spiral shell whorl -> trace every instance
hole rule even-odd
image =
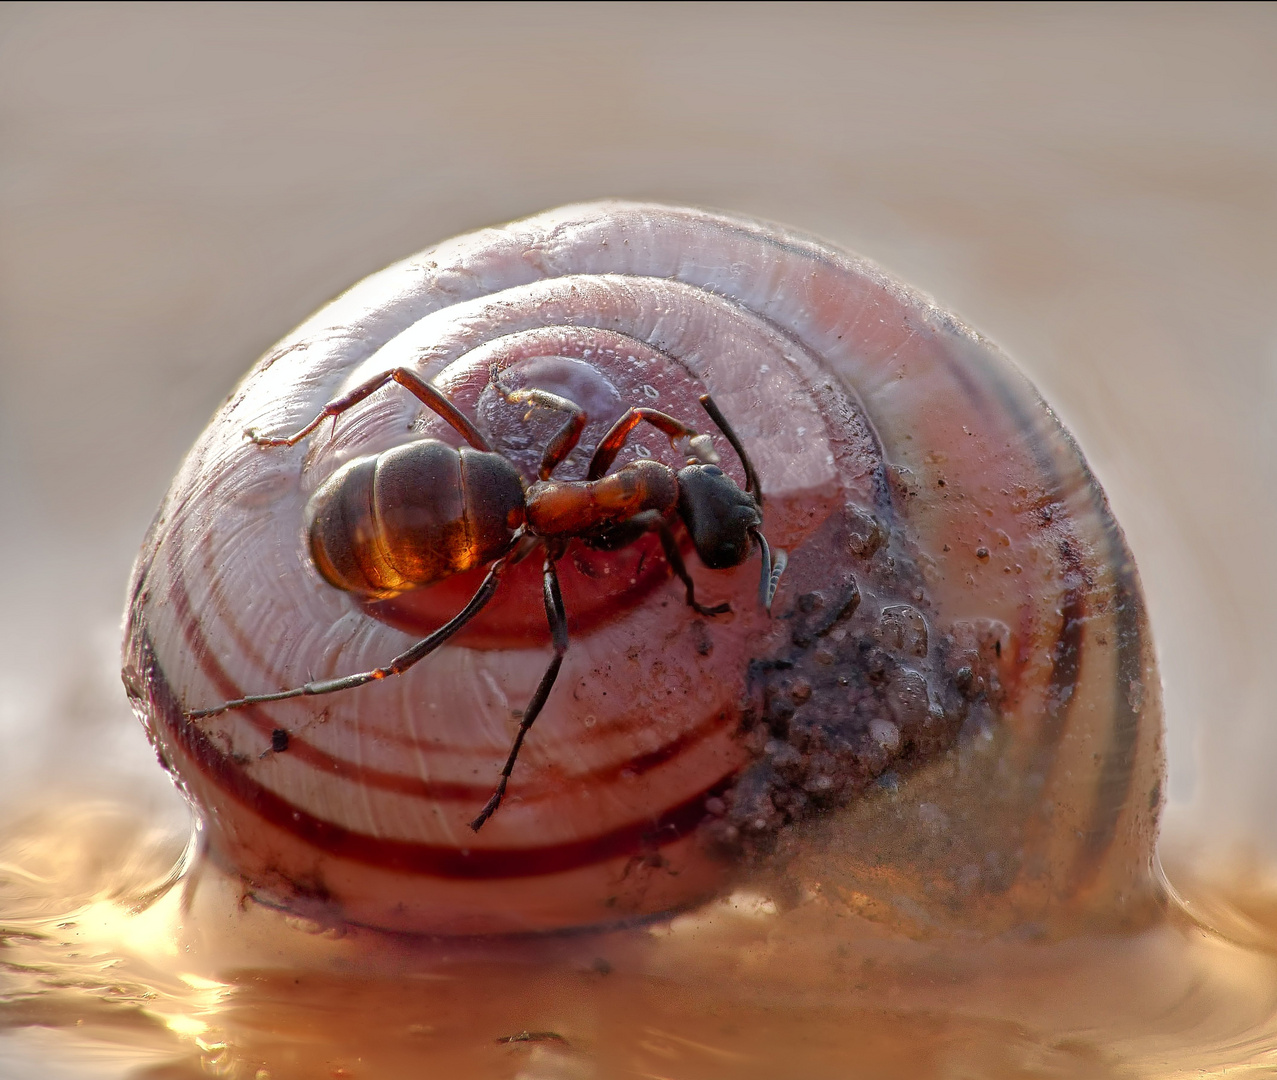
[[[365,280],[298,328],[253,369],[187,457],[137,563],[126,640],[126,681],[157,748],[210,821],[212,851],[261,895],[287,906],[394,929],[488,933],[591,924],[665,910],[709,894],[727,877],[756,817],[760,838],[822,806],[818,752],[842,762],[845,809],[821,821],[821,876],[864,907],[901,899],[941,912],[998,902],[995,923],[1038,917],[1046,909],[1095,907],[1140,892],[1152,850],[1161,768],[1157,686],[1137,580],[1119,531],[1075,446],[1029,386],[988,344],[867,264],[767,225],[696,211],[607,202],[567,208],[448,242]],[[464,826],[486,796],[508,745],[512,710],[525,703],[545,663],[543,626],[514,600],[404,677],[348,693],[186,722],[182,710],[379,664],[414,640],[399,628],[429,621],[473,584],[422,591],[427,611],[369,609],[322,583],[306,554],[302,510],[311,492],[346,461],[423,436],[457,440],[409,395],[385,389],[291,451],[265,451],[244,440],[243,430],[294,431],[334,395],[399,363],[417,369],[470,415],[499,428],[504,450],[527,474],[544,444],[493,401],[491,370],[585,386],[597,403],[583,449],[629,404],[653,404],[705,430],[695,394],[711,391],[755,458],[767,498],[766,533],[794,557],[772,621],[756,605],[756,564],[714,574],[691,565],[707,599],[731,599],[733,617],[706,621],[689,612],[651,544],[593,562],[564,559],[564,590],[574,636],[558,689],[530,737],[508,804],[477,837]],[[880,683],[825,674],[869,652],[884,656]],[[860,743],[827,735],[827,716],[845,714]],[[851,588],[860,606],[821,630]],[[287,754],[269,751],[276,727],[294,733]],[[916,625],[930,632],[923,655],[910,655]],[[657,436],[643,449],[676,465]],[[863,720],[871,706],[900,721]],[[744,478],[720,439],[725,468]]]

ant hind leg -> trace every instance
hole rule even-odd
[[[290,436],[282,437],[262,436],[252,427],[244,433],[258,445],[264,447],[293,446],[315,430],[326,418],[338,416],[393,381],[404,387],[457,431],[475,449],[491,453],[492,447],[471,421],[450,400],[431,384],[409,369],[400,366],[377,375],[345,394],[328,402],[312,420]]]

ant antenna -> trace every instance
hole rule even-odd
[[[751,529],[750,534],[759,545],[762,563],[759,592],[760,605],[769,613],[781,577],[787,565],[788,559],[787,553],[782,549],[776,549],[774,556],[763,534],[755,529]]]
[[[746,491],[753,496],[760,510],[763,504],[763,497],[757,475],[743,445],[727,420],[714,402],[708,393],[699,397],[701,405],[725,436],[743,465],[746,479]]]

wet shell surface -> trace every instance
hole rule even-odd
[[[867,262],[769,224],[697,210],[610,202],[568,207],[440,244],[361,282],[290,334],[252,369],[189,452],[137,561],[126,619],[124,682],[161,759],[203,818],[211,856],[261,900],[308,915],[396,930],[470,935],[611,924],[688,906],[753,873],[801,879],[876,918],[1002,927],[1092,911],[1126,912],[1147,892],[1162,778],[1160,693],[1138,580],[1120,532],[1077,447],[1027,381],[986,341]],[[404,675],[353,690],[187,719],[186,712],[382,664],[461,610],[484,568],[390,599],[365,602],[324,582],[311,559],[304,522],[309,495],[346,462],[428,436],[459,446],[454,431],[398,385],[383,388],[291,449],[255,446],[244,432],[292,433],[349,388],[398,365],[415,369],[468,414],[529,481],[558,420],[508,402],[491,383],[546,389],[579,403],[590,418],[580,445],[555,476],[581,479],[596,441],[627,406],[654,406],[713,436],[725,470],[744,485],[740,463],[696,401],[709,391],[753,458],[765,496],[764,534],[791,557],[770,615],[758,604],[758,557],[732,570],[708,570],[683,546],[703,603],[731,602],[732,613],[708,618],[691,611],[653,536],[611,553],[572,544],[559,564],[571,642],[559,679],[522,752],[502,808],[477,834],[467,826],[492,791],[516,726],[550,656],[537,556],[508,572],[496,599],[464,632]],[[683,463],[662,434],[641,427],[618,458]]]

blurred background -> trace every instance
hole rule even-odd
[[[183,812],[128,710],[118,677],[118,626],[130,562],[182,454],[249,364],[295,323],[357,279],[440,238],[573,200],[613,195],[724,208],[782,221],[874,258],[999,343],[1031,376],[1079,439],[1124,524],[1147,586],[1166,688],[1171,776],[1168,834],[1277,853],[1275,679],[1277,395],[1277,7],[1270,5],[271,5],[7,4],[0,8],[0,550],[5,596],[0,632],[0,820],[74,796],[120,799],[176,824]]]

